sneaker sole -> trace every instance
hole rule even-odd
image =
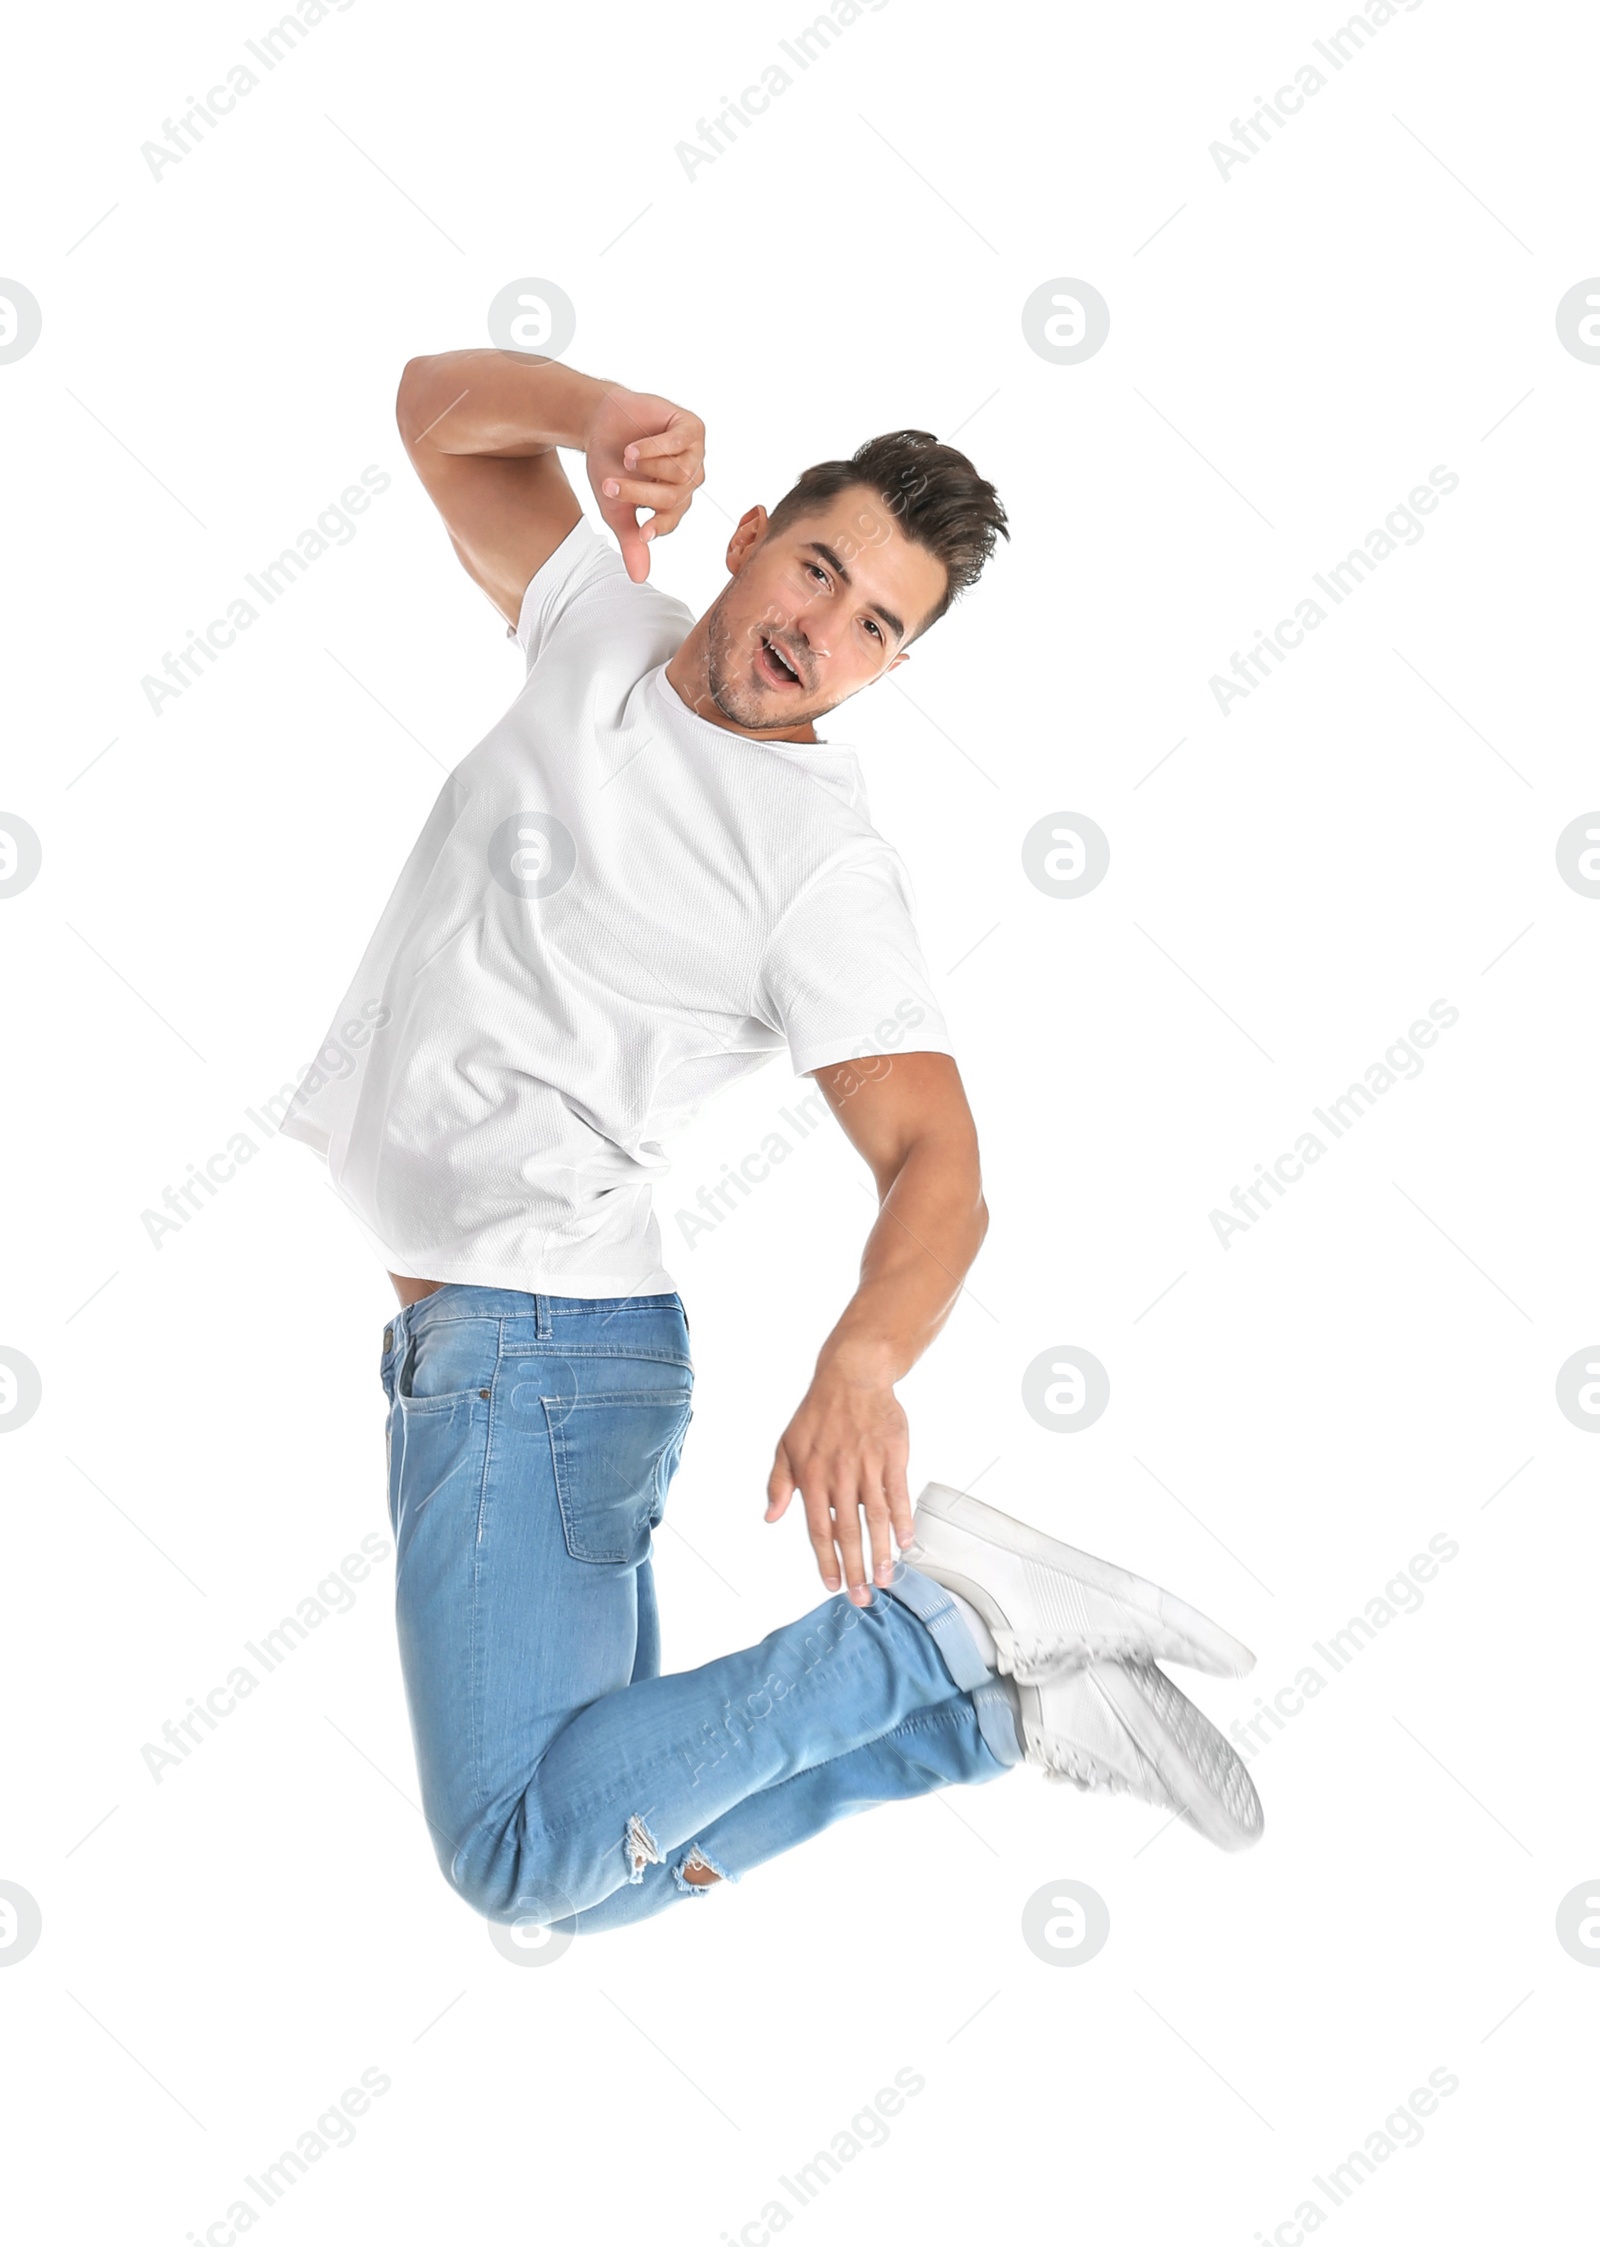
[[[1253,1846],[1264,1833],[1264,1813],[1256,1790],[1238,1754],[1196,1706],[1154,1664],[1115,1663],[1096,1666],[1092,1674],[1137,1747],[1157,1773],[1183,1819],[1220,1848],[1233,1852]],[[1025,1734],[1045,1735],[1041,1695],[1037,1688],[1020,1688]]]
[[[1255,1667],[1255,1654],[1200,1612],[1146,1579],[1070,1546],[950,1486],[930,1482],[917,1499],[917,1510],[966,1530],[1018,1556],[1069,1575],[1155,1621],[1188,1643],[1184,1652],[1164,1649],[1161,1656],[1218,1676],[1242,1677]],[[992,1630],[1007,1622],[980,1588],[954,1578],[955,1586],[982,1614]],[[904,1555],[909,1566],[918,1566],[915,1545]]]

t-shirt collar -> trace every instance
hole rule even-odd
[[[687,705],[666,676],[669,659],[657,666],[651,677],[654,690],[665,697],[682,723],[722,742],[744,742],[754,748],[781,752],[798,761],[821,757],[854,758],[855,752],[851,744],[832,740],[804,743],[762,739],[713,724]]]

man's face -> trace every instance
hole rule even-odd
[[[705,617],[709,696],[725,720],[745,730],[778,732],[807,725],[898,664],[909,641],[945,593],[946,569],[932,553],[906,538],[882,498],[861,485],[765,537],[765,512],[757,508],[744,518],[729,549],[736,575]]]

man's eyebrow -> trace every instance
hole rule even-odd
[[[820,556],[844,586],[850,586],[852,581],[846,567],[828,546],[818,541],[807,542],[808,550]],[[899,618],[879,604],[868,602],[869,611],[877,616],[902,640],[905,636],[905,627]]]

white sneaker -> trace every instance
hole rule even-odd
[[[1251,1847],[1264,1831],[1264,1817],[1257,1793],[1239,1756],[1209,1721],[1153,1663],[1113,1662],[1016,1687],[1025,1761],[1044,1767],[1047,1778],[1067,1781],[1081,1788],[1127,1793],[1176,1813],[1210,1840],[1228,1851]]]
[[[913,1544],[902,1553],[906,1563],[971,1603],[983,1618],[996,1642],[998,1669],[1021,1682],[1036,1683],[1097,1662],[1173,1660],[1217,1675],[1243,1676],[1254,1666],[1254,1654],[1209,1619],[1168,1592],[1114,1565],[1085,1554],[949,1486],[929,1482],[915,1504]]]

